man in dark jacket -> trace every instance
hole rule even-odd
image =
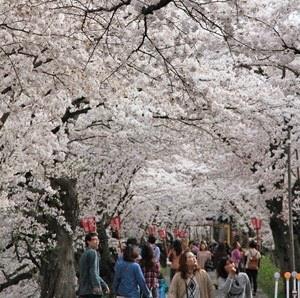
[[[85,298],[97,298],[102,296],[104,292],[109,293],[109,288],[105,281],[100,277],[100,273],[99,266],[100,258],[99,254],[97,250],[99,246],[99,239],[97,233],[88,233],[85,238],[86,248],[85,252],[81,256],[79,265],[80,269],[79,282],[79,293],[80,297]]]

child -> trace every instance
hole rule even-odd
[[[166,281],[163,277],[161,273],[160,272],[159,279],[159,298],[166,298],[166,294],[168,291],[168,286]]]

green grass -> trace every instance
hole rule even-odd
[[[280,270],[272,261],[270,257],[271,256],[262,256],[261,264],[260,269],[258,275],[258,287],[262,289],[262,290],[268,297],[273,298],[274,296],[275,282],[274,277],[274,273],[276,272],[280,272]],[[283,298],[284,296],[285,298],[284,293],[283,283],[281,279],[279,282],[278,291],[278,298]]]

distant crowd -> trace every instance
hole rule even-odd
[[[257,276],[260,264],[261,256],[255,241],[251,241],[247,249],[242,248],[237,240],[231,248],[226,241],[219,243],[215,242],[209,243],[205,241],[196,242],[176,239],[167,247],[166,243],[157,244],[154,236],[150,235],[147,240],[140,243],[134,238],[127,239],[126,243],[120,244],[120,248],[115,258],[113,282],[111,288],[100,276],[101,263],[98,251],[99,239],[97,233],[90,233],[85,237],[86,249],[80,259],[79,286],[78,295],[82,298],[94,298],[103,297],[104,294],[108,294],[112,297],[125,298],[162,298],[166,297],[173,298],[231,298],[250,298],[256,295],[257,289]],[[216,281],[212,281],[210,272],[216,272]],[[170,275],[167,276],[166,264],[170,269]]]

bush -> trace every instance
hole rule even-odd
[[[272,261],[271,257],[267,255],[268,256],[262,256],[260,269],[258,275],[258,287],[261,288],[264,293],[269,297],[274,297],[275,285],[274,273],[276,272],[280,272],[280,270]],[[284,292],[283,281],[279,279],[278,294],[278,298],[283,297],[284,297]]]

